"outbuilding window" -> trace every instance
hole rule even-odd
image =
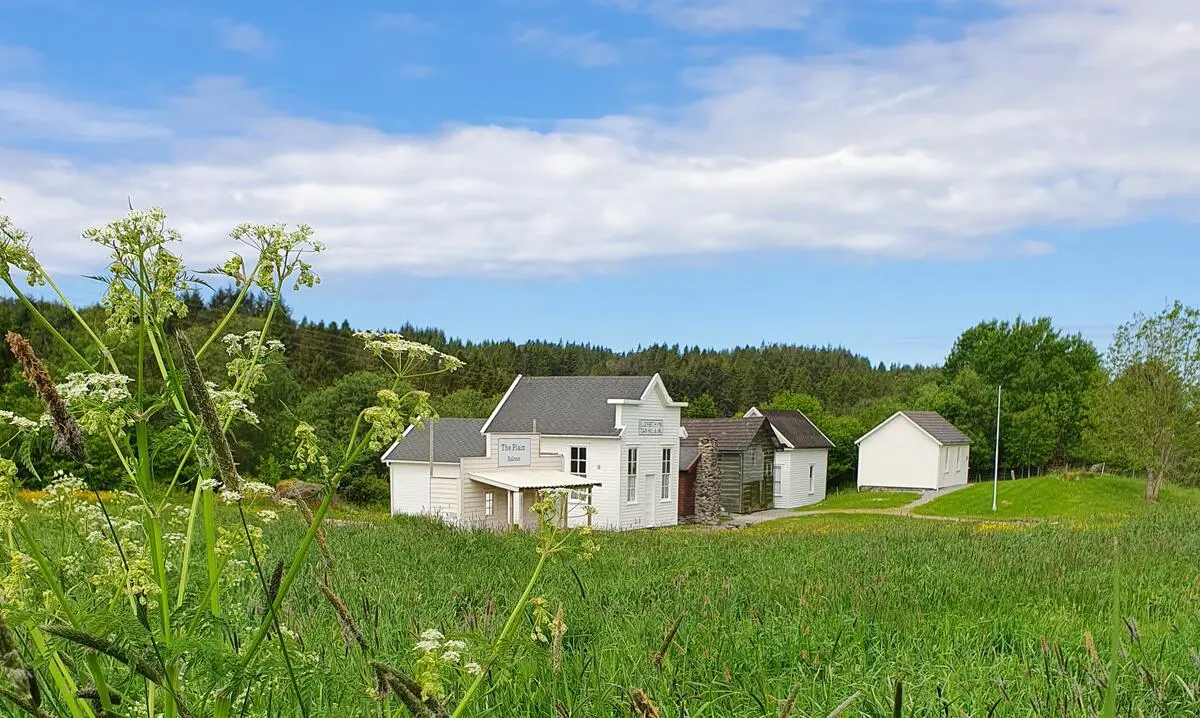
[[[570,448],[570,457],[569,472],[574,475],[583,477],[587,477],[587,447],[577,446]]]
[[[774,495],[777,496],[782,496],[782,482],[781,478],[782,474],[782,469],[781,465],[776,465],[773,467],[774,475],[773,473]]]
[[[811,463],[808,468],[809,477],[809,490],[808,488],[809,495],[815,493],[815,466]]]

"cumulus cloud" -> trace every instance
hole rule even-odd
[[[566,59],[582,67],[601,67],[617,64],[620,60],[620,54],[614,46],[599,40],[592,34],[576,34],[562,33],[543,27],[519,27],[514,38],[518,44],[528,46],[549,55]]]
[[[270,56],[274,48],[273,42],[258,28],[248,23],[221,19],[214,24],[221,45],[228,50],[261,58]]]
[[[1158,215],[1191,219],[1200,194],[1195,118],[1200,110],[1200,7],[1190,0],[1009,1],[1013,11],[1002,20],[977,25],[955,42],[926,41],[800,60],[770,56],[746,57],[687,76],[702,98],[663,120],[628,115],[564,122],[544,131],[498,126],[458,126],[430,136],[394,135],[363,126],[305,120],[242,100],[243,114],[222,117],[219,132],[191,125],[184,136],[163,137],[160,157],[106,161],[15,149],[0,152],[0,190],[8,213],[37,234],[44,259],[71,268],[88,258],[76,237],[80,227],[121,213],[128,195],[139,205],[165,205],[199,263],[220,259],[224,234],[239,221],[307,221],[333,250],[321,264],[346,270],[392,270],[429,274],[528,274],[609,270],[652,257],[682,257],[775,248],[830,251],[866,257],[972,258],[991,254],[1036,255],[1051,247],[1012,236],[1025,228],[1097,226]],[[222,106],[224,94],[253,92],[227,80],[207,83],[150,119],[180,134],[179,106],[197,123],[195,105]],[[55,121],[74,134],[90,108],[66,105]],[[13,111],[12,101],[0,103],[0,138]]]

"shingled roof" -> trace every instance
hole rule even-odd
[[[731,418],[682,419],[682,423],[688,437],[680,440],[680,470],[688,470],[697,458],[699,440],[703,438],[711,438],[716,440],[718,452],[740,452],[747,449],[767,423],[767,419],[762,416]]]
[[[433,461],[437,463],[457,463],[461,457],[481,457],[486,455],[486,438],[480,433],[485,421],[484,419],[442,418],[424,431],[411,427],[406,431],[402,440],[393,445],[383,457],[384,462],[399,461],[426,462],[430,461],[430,441],[432,436],[433,452]]]
[[[765,416],[778,433],[782,435],[794,449],[824,449],[835,448],[833,442],[826,437],[805,414],[797,410],[770,410],[756,409],[761,415]]]
[[[971,443],[970,438],[937,412],[927,411],[903,411],[901,413],[942,445],[958,445]]]
[[[637,400],[642,397],[653,378],[648,376],[560,376],[556,377],[518,377],[486,426],[487,432],[502,433],[533,432],[535,419],[537,432],[544,435],[617,437],[615,406],[607,402],[611,399]]]

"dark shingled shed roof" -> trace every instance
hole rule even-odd
[[[607,402],[611,399],[640,399],[654,377],[646,376],[560,376],[556,377],[520,377],[499,407],[487,428],[488,433],[520,433],[533,431],[535,419],[537,432],[544,435],[616,437],[619,433],[616,424],[615,406]]]
[[[683,419],[682,424],[689,436],[680,440],[680,470],[688,470],[698,457],[698,443],[701,438],[712,438],[716,440],[718,452],[743,452],[753,443],[755,438],[767,425],[767,419],[762,416],[752,417],[705,419]],[[776,438],[771,434],[772,442]]]
[[[942,445],[955,445],[971,443],[971,439],[937,412],[925,411],[904,411],[903,414]]]
[[[481,457],[486,455],[486,439],[480,432],[485,422],[483,419],[443,418],[433,424],[432,429],[426,427],[423,431],[414,426],[406,432],[403,440],[393,445],[383,458],[383,462],[396,461],[429,462],[430,436],[433,444],[433,461],[437,463],[457,463],[461,457]]]
[[[813,423],[805,414],[797,410],[766,410],[758,409],[760,413],[767,418],[771,425],[791,443],[795,449],[827,449],[835,446]]]

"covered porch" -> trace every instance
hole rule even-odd
[[[468,479],[484,486],[507,492],[507,525],[525,530],[537,530],[539,518],[532,508],[540,491],[552,489],[565,489],[569,491],[558,513],[562,529],[590,525],[591,517],[587,508],[592,504],[592,491],[600,482],[558,470],[529,468],[492,469],[467,471],[466,475]]]

